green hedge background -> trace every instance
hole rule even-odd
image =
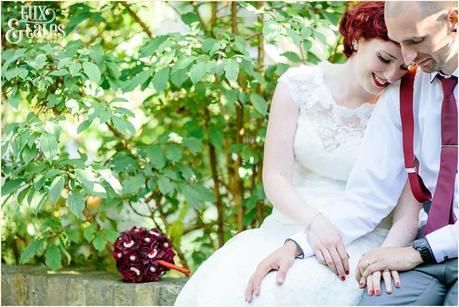
[[[2,167],[2,263],[43,263],[55,270],[65,266],[87,266],[107,270],[116,270],[110,255],[111,245],[119,233],[134,226],[157,227],[171,237],[178,255],[177,263],[194,270],[215,250],[240,231],[259,226],[272,207],[265,197],[261,178],[264,141],[270,102],[278,77],[291,66],[316,63],[323,60],[339,62],[344,60],[337,28],[339,19],[349,2],[310,2],[300,3],[266,2],[34,2],[2,2]],[[20,18],[23,5],[47,7],[55,13],[54,24],[64,26],[63,36],[23,37],[18,44],[6,40],[9,19]],[[277,56],[268,56],[273,50],[280,50]]]

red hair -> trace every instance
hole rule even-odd
[[[366,1],[358,4],[344,13],[339,26],[339,30],[344,39],[343,43],[344,47],[344,53],[348,58],[356,51],[353,47],[353,42],[357,41],[361,38],[367,39],[378,38],[386,41],[390,41],[387,35],[387,30],[384,19],[384,1]]]

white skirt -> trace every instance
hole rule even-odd
[[[289,236],[304,229],[290,219],[282,215],[278,210],[274,209],[271,215],[266,218],[260,228],[245,231],[240,233],[231,239],[200,266],[183,288],[175,302],[176,305],[246,305],[245,296],[245,290],[249,279],[260,262],[281,246]],[[326,266],[319,263],[315,257],[295,260],[288,272],[285,281],[282,285],[278,285],[276,281],[277,271],[270,272],[264,279],[260,288],[260,295],[254,299],[252,304],[273,304],[278,305],[297,304],[320,304],[353,305],[357,304],[362,292],[355,278],[355,268],[361,254],[381,245],[388,231],[388,219],[372,232],[346,246],[346,250],[350,256],[350,273],[344,282]],[[297,187],[298,192],[307,203],[314,206],[327,216],[333,214],[333,206],[337,205],[344,192],[344,182],[315,178],[302,187]]]

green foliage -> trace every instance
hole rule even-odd
[[[297,48],[281,54],[291,64],[312,64],[322,60],[341,61],[335,27],[344,7],[342,3],[312,2],[303,3],[193,2],[161,4],[177,11],[187,26],[187,32],[152,35],[139,16],[142,10],[152,11],[152,4],[44,2],[57,11],[57,20],[67,26],[62,40],[24,40],[16,46],[5,41],[2,56],[2,97],[9,105],[4,105],[2,141],[2,205],[5,217],[2,234],[3,260],[8,262],[43,263],[55,270],[63,266],[92,264],[100,268],[114,269],[109,247],[120,232],[134,225],[124,224],[127,211],[137,215],[146,225],[159,227],[171,237],[181,263],[195,268],[236,232],[259,225],[270,211],[261,180],[263,147],[270,101],[278,78],[290,65],[286,63],[265,64],[265,46],[286,38]],[[3,22],[19,14],[19,3],[7,2],[2,7]],[[123,48],[119,47],[140,31],[143,43]],[[230,5],[236,5],[237,15],[231,15]]]

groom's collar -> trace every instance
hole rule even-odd
[[[448,78],[452,76],[458,77],[458,69],[457,69],[450,75],[445,75],[440,72],[434,72],[430,73],[430,83],[432,83],[437,76],[438,75],[440,75],[444,77]]]

